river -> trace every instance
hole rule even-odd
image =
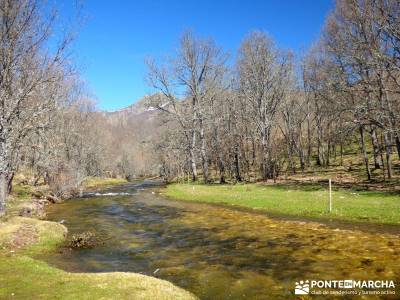
[[[159,195],[155,183],[147,181],[113,188],[49,207],[47,213],[49,219],[55,221],[64,220],[70,234],[92,231],[104,242],[94,248],[73,250],[65,249],[43,258],[50,264],[71,272],[96,272],[125,271],[136,272],[165,279],[196,294],[201,299],[286,299],[294,293],[295,282],[308,279],[322,280],[343,279],[366,280],[392,280],[400,282],[400,244],[398,235],[384,232],[378,233],[330,227],[316,222],[298,221],[272,218],[262,214],[203,204],[169,200]]]

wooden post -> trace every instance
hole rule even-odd
[[[332,210],[332,186],[331,179],[329,179],[329,211],[331,214]]]

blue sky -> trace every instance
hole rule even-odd
[[[326,16],[333,7],[333,0],[258,0],[235,1],[203,0],[171,1],[152,0],[142,1],[116,0],[112,1],[98,0],[84,0],[83,11],[86,21],[73,46],[78,65],[90,91],[96,98],[100,109],[115,110],[131,104],[152,90],[143,81],[147,71],[143,60],[148,56],[161,57],[176,48],[179,37],[184,30],[189,29],[199,36],[214,38],[216,42],[232,55],[235,55],[238,48],[245,35],[252,30],[263,30],[272,36],[280,47],[293,49],[297,53],[304,51],[317,39]],[[57,2],[62,16],[68,18],[73,12],[71,0]]]

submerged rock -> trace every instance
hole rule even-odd
[[[88,232],[79,233],[79,234],[72,235],[71,240],[69,244],[69,247],[74,248],[91,248],[97,245],[98,243],[96,239],[95,238],[95,233],[94,233],[90,231],[86,231]]]

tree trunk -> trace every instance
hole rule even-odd
[[[277,178],[276,173],[276,163],[274,163],[273,168],[273,182],[276,183],[276,176]]]
[[[398,133],[396,133],[396,139],[395,137],[397,151],[399,160],[400,158],[400,138]]]
[[[305,159],[304,148],[302,139],[301,135],[302,129],[300,124],[300,133],[298,137],[298,151],[300,163],[300,167],[302,171],[303,173],[305,169]]]
[[[8,177],[7,180],[8,180],[7,185],[7,192],[9,195],[12,191],[12,183],[14,176],[14,172],[11,172]]]
[[[239,154],[238,148],[236,145],[235,150],[234,158],[235,172],[235,177],[236,181],[241,182],[242,180],[240,173],[240,169]]]
[[[304,173],[305,167],[305,163],[304,152],[301,148],[299,152],[300,166],[301,169]]]
[[[200,134],[201,148],[200,150],[201,154],[203,171],[204,183],[206,183],[207,184],[209,180],[208,175],[208,162],[206,148],[206,142],[203,121],[201,117],[199,121],[200,129]]]
[[[194,129],[193,128],[191,135],[192,135],[192,139],[189,151],[190,157],[190,161],[192,173],[192,179],[194,183],[197,179],[197,171],[195,153],[196,137],[196,133]]]
[[[327,167],[330,165],[331,149],[332,148],[331,145],[331,141],[330,136],[329,136],[327,144],[327,154],[325,158],[325,161],[324,166]]]
[[[225,166],[223,161],[221,157],[221,155],[220,155],[218,164],[219,166],[220,180],[220,184],[224,184],[226,183],[225,176]]]
[[[296,173],[294,161],[293,163],[293,147],[291,142],[287,141],[287,145],[288,159],[288,169],[291,169],[294,174]]]
[[[310,108],[310,104],[308,100],[307,103],[307,143],[308,141],[307,148],[307,166],[310,167],[311,165],[312,144],[311,137],[311,127]]]
[[[381,168],[380,164],[381,165],[379,153],[380,152],[378,139],[377,138],[376,131],[375,127],[371,127],[371,131],[370,132],[371,136],[371,140],[373,148],[374,165],[375,169],[379,169]]]
[[[316,120],[317,130],[317,160],[316,162],[318,166],[323,166],[324,162],[324,156],[323,137],[323,130],[322,125],[321,116],[317,116]]]
[[[336,163],[337,157],[337,147],[336,142],[333,146],[334,159]]]
[[[261,153],[262,159],[262,163],[261,167],[262,177],[263,180],[267,180],[268,178],[268,167],[267,148],[266,133],[266,129],[264,126],[261,132],[261,147],[262,155]]]
[[[252,135],[252,156],[251,154],[252,159],[251,166],[253,166],[253,168],[256,162],[256,145],[254,137]]]
[[[389,101],[389,97],[388,90],[385,85],[385,83],[381,73],[378,73],[380,86],[380,91],[379,89],[382,108],[383,108],[383,105],[389,113],[390,121],[392,129],[396,129],[396,118],[394,114],[394,111],[391,106],[391,102]],[[391,146],[391,137],[388,132],[384,132],[384,141],[386,152],[386,165],[388,177],[388,179],[391,179],[392,175],[392,171],[391,154],[392,151]]]
[[[389,113],[389,117],[391,128],[395,133],[395,139],[399,160],[400,158],[400,139],[397,131],[398,129],[396,116],[395,111],[392,107],[389,94],[382,76],[379,76],[380,81],[380,98],[382,99],[387,112]],[[384,135],[384,139],[386,151],[387,169],[388,173],[388,177],[390,180],[392,173],[392,169],[390,160],[391,152],[392,152],[391,145],[391,137],[386,132]]]
[[[390,139],[388,135],[388,133],[384,133],[384,140],[386,151],[386,162],[388,179],[391,179],[392,177],[392,171],[391,154],[391,150],[392,152],[391,146]]]
[[[383,151],[380,151],[380,159],[382,163],[382,172],[384,177],[384,181],[386,181],[386,173],[385,166],[384,162]],[[380,139],[382,145],[384,144],[382,135],[381,134]]]
[[[371,180],[371,172],[370,172],[368,156],[366,149],[364,135],[364,130],[362,126],[360,126],[359,129],[360,135],[361,149],[363,156],[366,168],[366,171],[368,180]]]
[[[340,165],[343,166],[343,153],[344,155],[343,146],[343,142],[341,139],[340,146]]]
[[[322,146],[320,142],[320,140],[318,140],[317,149],[317,158],[316,162],[317,166],[322,166],[323,159],[322,154]]]
[[[8,190],[9,178],[8,174],[4,172],[0,173],[0,216],[5,214],[6,204],[8,194]]]

